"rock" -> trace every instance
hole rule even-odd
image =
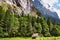
[[[26,13],[30,13],[31,7],[31,5],[30,0],[18,0],[16,1],[17,0],[14,1],[17,6],[21,7],[25,14]]]
[[[33,35],[32,33],[32,39],[35,39],[39,37],[38,33],[34,33]]]
[[[13,4],[14,4],[22,9],[25,14],[32,12],[31,11],[31,4],[30,0],[13,0]]]
[[[30,13],[32,8],[31,7],[31,1],[33,0],[3,0],[5,1],[1,0],[0,0],[0,4],[8,4],[16,7],[19,7],[20,9],[21,10],[26,14]],[[19,9],[18,10],[14,10],[15,13],[20,14],[22,12],[19,12]],[[11,10],[13,10],[12,8]],[[4,3],[2,3],[2,2],[3,2]]]

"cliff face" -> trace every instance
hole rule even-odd
[[[30,13],[32,9],[31,6],[32,8],[31,4],[31,0],[0,0],[0,4],[4,4],[4,5],[8,4],[7,6],[7,8],[9,4],[11,7],[12,5],[14,9],[9,8],[11,9],[9,9],[11,12],[19,14],[23,11],[25,14]],[[16,7],[17,10],[15,10]],[[13,11],[11,11],[11,10],[12,10]]]
[[[19,7],[21,7],[24,12],[25,13],[29,13],[31,10],[31,4],[30,0],[13,0],[13,4],[14,4]]]

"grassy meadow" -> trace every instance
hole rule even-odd
[[[31,38],[25,37],[27,38],[19,37],[16,37],[12,38],[0,38],[0,40],[34,40]],[[60,37],[39,37],[41,38],[36,38],[35,40],[56,40],[60,40]]]

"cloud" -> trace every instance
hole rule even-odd
[[[43,3],[48,4],[51,6],[52,6],[57,2],[59,1],[57,0],[42,0]]]
[[[35,0],[31,0],[33,1]]]
[[[52,9],[53,9],[54,4],[58,2],[58,0],[41,0],[41,1],[44,7],[46,7],[46,8],[51,10]],[[40,0],[39,0],[39,1],[40,1]]]

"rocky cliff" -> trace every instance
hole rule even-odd
[[[26,13],[24,14],[30,13],[32,9],[32,5],[31,0],[0,0],[0,6],[3,5],[7,7],[9,11],[13,13],[21,15],[19,14],[23,12]]]

